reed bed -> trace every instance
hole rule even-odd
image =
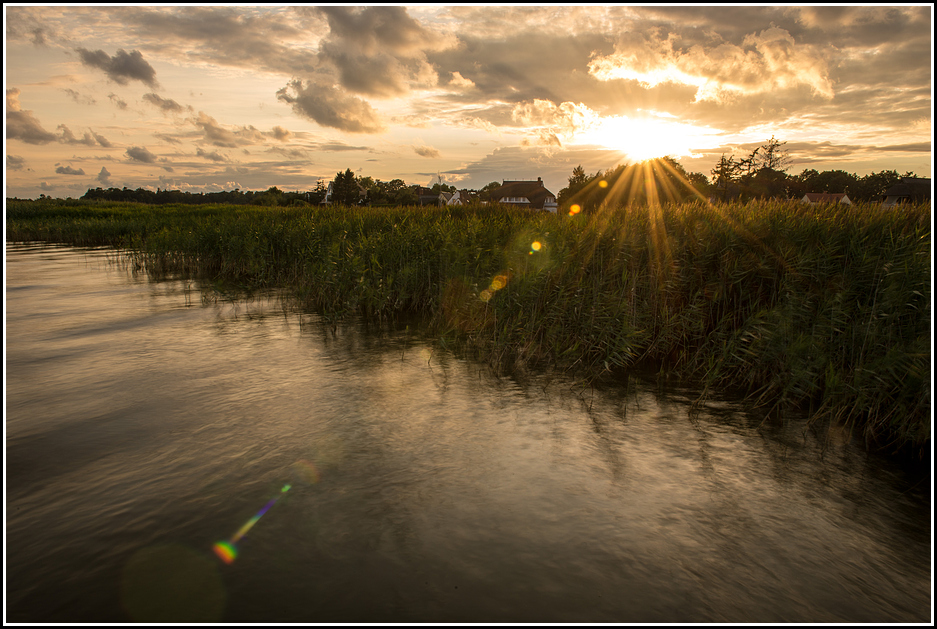
[[[248,288],[282,288],[307,307],[335,320],[352,315],[383,320],[418,314],[432,337],[499,368],[562,368],[590,377],[648,367],[697,382],[706,390],[734,388],[769,408],[804,407],[814,416],[858,429],[870,446],[924,454],[930,447],[931,267],[930,205],[883,208],[876,205],[812,207],[796,203],[766,202],[603,208],[595,214],[567,217],[494,206],[470,208],[259,208],[240,206],[150,206],[146,205],[48,201],[8,201],[7,241],[47,241],[119,247],[154,275],[170,274],[224,281]]]

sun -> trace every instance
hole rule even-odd
[[[650,159],[668,156],[676,158],[692,155],[692,150],[711,148],[718,145],[717,136],[719,132],[709,128],[678,122],[660,115],[650,115],[641,117],[613,116],[601,117],[588,129],[577,135],[577,143],[596,144],[620,151],[633,161],[638,162]]]

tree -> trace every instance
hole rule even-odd
[[[873,201],[881,201],[889,188],[899,182],[900,178],[898,172],[894,170],[888,171],[884,170],[878,173],[873,172],[859,179],[855,198],[849,197],[854,201],[864,202]]]
[[[413,206],[419,204],[419,198],[415,188],[405,186],[396,191],[392,197],[393,203],[399,206]]]
[[[557,196],[558,205],[564,206],[570,203],[574,200],[579,201],[583,200],[577,198],[583,192],[590,182],[602,175],[601,171],[594,177],[590,177],[584,170],[580,164],[572,170],[572,174],[568,179],[568,186],[560,191]],[[582,207],[586,206],[582,203],[578,203]]]
[[[756,170],[766,169],[764,168],[785,172],[789,166],[791,159],[786,149],[781,148],[787,143],[775,139],[773,135],[763,146],[753,152],[752,157],[756,164]]]
[[[703,173],[695,172],[687,174],[687,179],[696,191],[705,196],[709,194],[711,190],[709,179]]]
[[[322,179],[319,179],[316,184],[312,192],[310,192],[308,196],[310,203],[317,205],[324,201],[327,189]]]
[[[453,193],[457,190],[454,186],[440,183],[435,183],[431,189],[434,194],[439,194],[443,192]]]
[[[337,173],[335,178],[332,183],[333,185],[332,202],[340,205],[351,206],[357,205],[360,198],[360,191],[356,177],[351,169],[346,169],[345,173]]]
[[[724,201],[733,196],[738,196],[738,184],[741,174],[741,164],[736,160],[734,156],[727,157],[723,154],[718,164],[711,172],[714,192]]]

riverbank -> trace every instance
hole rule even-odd
[[[149,273],[196,276],[249,288],[284,288],[305,305],[336,320],[357,312],[378,320],[413,315],[423,316],[436,339],[502,369],[555,367],[588,377],[648,367],[711,387],[736,387],[769,408],[804,407],[814,416],[856,429],[871,448],[925,455],[930,450],[931,258],[930,206],[833,206],[818,208],[788,203],[696,204],[658,208],[617,208],[594,215],[569,217],[501,208],[257,208],[238,206],[153,206],[44,200],[7,202],[7,241],[48,241],[122,248]]]

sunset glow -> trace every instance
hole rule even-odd
[[[630,118],[623,116],[613,116],[599,120],[592,128],[580,134],[577,138],[582,144],[594,144],[621,151],[632,161],[639,161],[666,156],[685,157],[691,155],[694,150],[711,149],[718,145],[720,141],[715,131],[705,129],[692,125],[659,118]]]
[[[772,135],[787,143],[793,173],[807,168],[844,170],[862,175],[884,169],[931,174],[931,6],[806,7],[528,6],[17,6],[5,5],[6,41],[6,195],[24,198],[80,196],[91,187],[208,192],[227,190],[310,190],[349,167],[356,175],[423,185],[441,182],[476,190],[493,181],[541,178],[551,192],[558,195],[577,164],[590,173],[669,154],[689,171],[708,175],[723,154],[744,155]]]

